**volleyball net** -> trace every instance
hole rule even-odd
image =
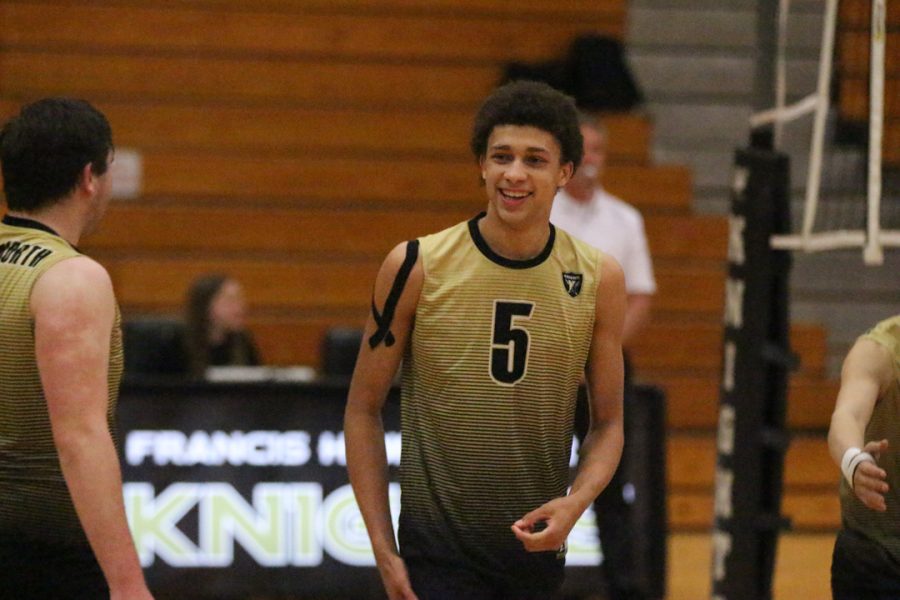
[[[802,126],[804,118],[812,120],[805,185],[802,200],[792,203],[792,232],[771,238],[774,249],[814,252],[852,248],[862,248],[865,264],[882,265],[885,248],[900,248],[900,8],[895,0],[889,6],[887,0],[826,0],[816,88],[810,93],[789,104],[788,99],[800,90],[789,90],[787,79],[790,0],[780,0],[775,78],[775,107],[752,116],[751,128],[773,126],[775,149],[780,149],[788,128]]]

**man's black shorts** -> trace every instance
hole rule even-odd
[[[109,600],[109,590],[102,572],[91,549],[87,545],[69,546],[2,536],[0,540],[0,600]]]
[[[900,564],[878,543],[852,530],[842,529],[838,534],[834,549],[831,572],[833,600],[895,600],[900,598]]]

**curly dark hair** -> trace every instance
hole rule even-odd
[[[520,80],[506,84],[496,89],[483,103],[476,115],[470,141],[470,148],[477,160],[481,160],[486,154],[488,140],[495,127],[502,125],[532,126],[549,133],[558,141],[561,151],[561,165],[571,162],[576,169],[581,161],[583,150],[583,141],[580,131],[576,106],[572,98],[542,82]]]
[[[24,106],[18,115],[10,119],[0,132],[0,155],[6,200],[9,210],[33,212],[52,204],[68,195],[78,184],[85,166],[90,164],[92,172],[98,176],[107,172],[109,155],[113,148],[111,128],[105,116],[86,101],[68,98],[46,98]]]

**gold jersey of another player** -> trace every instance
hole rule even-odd
[[[37,279],[51,267],[66,259],[79,256],[79,252],[62,239],[36,222],[6,217],[0,225],[0,374],[0,536],[20,535],[50,541],[71,542],[84,540],[61,470],[36,362],[34,344],[34,322],[30,309],[30,293]],[[122,367],[122,347],[118,311],[111,341],[108,418],[111,425]]]
[[[540,256],[524,261],[508,260],[494,253],[479,233],[478,218],[419,240],[424,281],[404,362],[402,389],[401,541],[439,539],[435,549],[456,545],[468,556],[486,561],[523,552],[509,528],[515,521],[551,499],[565,495],[568,484],[575,396],[587,362],[593,330],[601,253],[551,225],[549,241]],[[428,548],[406,548],[406,553],[429,553]]]
[[[869,509],[857,498],[844,477],[841,484],[841,496],[842,518],[844,526],[861,533],[883,545],[896,561],[900,564],[900,314],[881,322],[860,338],[873,341],[884,347],[892,355],[894,374],[893,381],[877,401],[865,433],[865,442],[887,439],[889,443],[889,450],[878,458],[878,463],[887,473],[887,482],[890,488],[886,496],[887,512],[880,512]]]

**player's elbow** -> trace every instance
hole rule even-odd
[[[345,430],[352,430],[357,428],[381,424],[381,404],[359,395],[351,394],[348,398],[345,408],[344,415],[344,424]]]
[[[622,452],[624,445],[624,422],[622,413],[619,410],[617,413],[607,414],[599,417],[592,422],[590,429],[589,434],[603,439],[603,446],[610,450],[618,453]]]

